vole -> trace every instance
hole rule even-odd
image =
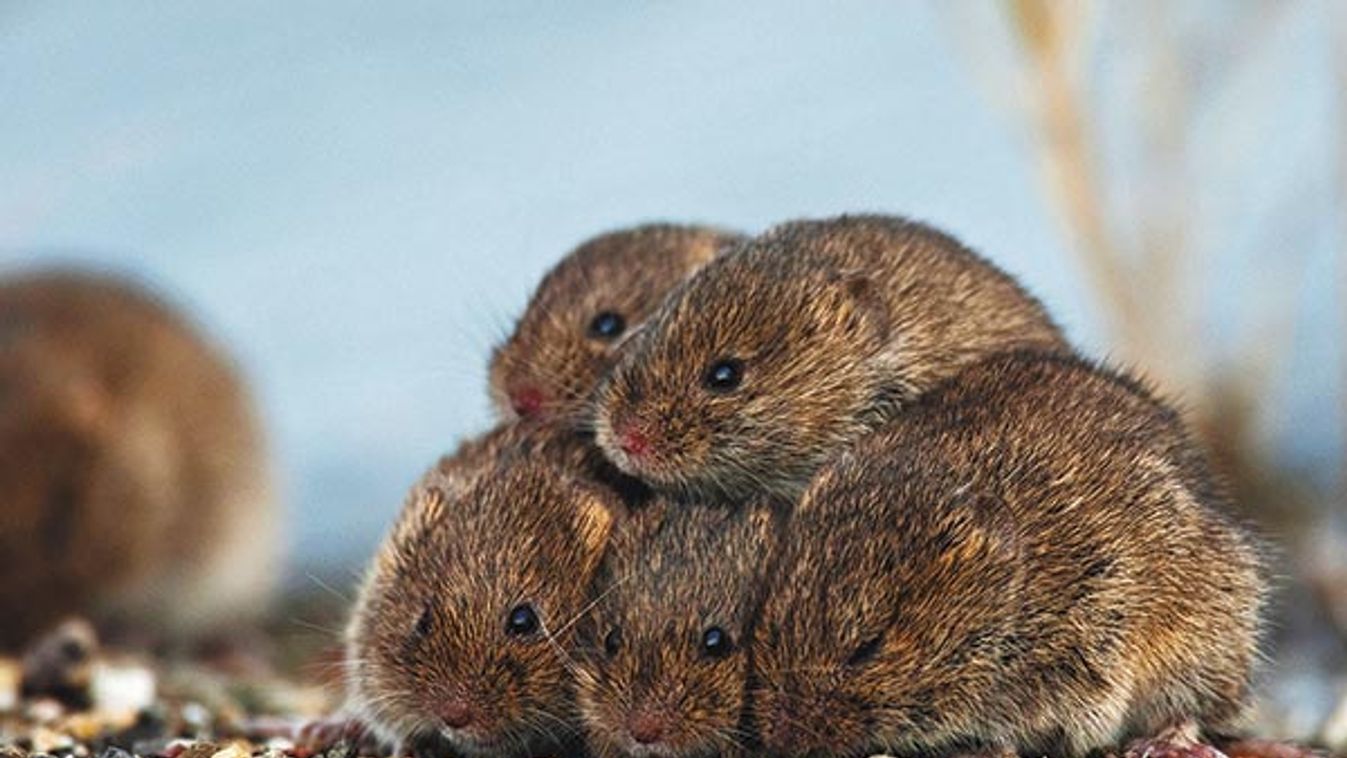
[[[79,614],[135,632],[182,638],[211,634],[221,622],[235,622],[263,611],[275,575],[277,514],[271,497],[269,462],[249,392],[232,361],[172,307],[138,285],[112,277],[68,271],[34,271],[0,280],[0,521],[0,647],[15,647],[66,615]]]
[[[789,755],[861,756],[878,751],[912,755],[972,751],[1076,757],[1188,722],[1211,736],[1236,731],[1249,701],[1267,585],[1260,543],[1230,517],[1224,496],[1176,414],[1135,380],[1073,358],[1016,352],[968,368],[824,467],[804,494],[785,536],[754,638],[757,687],[752,696],[754,719],[770,752]]]
[[[639,327],[673,287],[711,259],[721,249],[743,238],[738,233],[706,226],[652,223],[604,233],[581,244],[546,274],[510,336],[493,351],[490,368],[491,395],[503,416],[556,418],[573,425],[587,426],[587,405],[592,391],[613,361],[618,346]]]
[[[838,449],[895,414],[929,388],[987,354],[1017,348],[1070,349],[1041,304],[1004,273],[939,230],[897,217],[843,216],[838,218],[786,223],[717,257],[676,288],[621,354],[596,394],[594,422],[599,446],[619,468],[662,491],[696,497],[735,500],[763,490],[788,499],[797,497],[814,471]]]
[[[751,754],[752,738],[743,725],[750,653],[748,645],[769,557],[777,540],[785,508],[764,502],[734,508],[678,507],[659,499],[632,515],[616,533],[594,588],[594,608],[582,624],[583,654],[578,659],[578,700],[591,748],[600,755],[723,756]]]
[[[467,755],[523,754],[572,746],[579,729],[573,706],[571,649],[575,623],[586,607],[588,585],[597,570],[619,505],[609,491],[576,476],[551,455],[535,454],[539,447],[517,428],[504,427],[435,465],[410,492],[403,510],[368,571],[347,630],[347,714],[397,750],[422,738],[440,738]]]

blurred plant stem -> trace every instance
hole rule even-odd
[[[1037,0],[1016,0],[1010,4],[1011,16],[1025,51],[1037,73],[1041,96],[1039,104],[1040,147],[1049,190],[1057,207],[1061,209],[1077,242],[1072,248],[1080,252],[1090,285],[1104,298],[1111,327],[1130,355],[1136,355],[1146,343],[1141,332],[1142,311],[1125,284],[1128,277],[1109,231],[1099,189],[1098,169],[1086,122],[1089,116],[1072,84],[1070,44],[1081,39],[1088,16],[1085,4],[1051,4]]]
[[[1341,311],[1339,315],[1339,333],[1347,336],[1347,4],[1339,2],[1333,6],[1331,17],[1332,27],[1335,31],[1333,42],[1337,100],[1337,138],[1338,242],[1338,278],[1337,297]],[[1339,367],[1341,384],[1339,393],[1340,411],[1343,424],[1340,440],[1342,459],[1338,473],[1339,485],[1339,500],[1337,504],[1340,514],[1347,518],[1347,357]]]
[[[1125,110],[1120,128],[1135,138],[1138,149],[1126,168],[1135,174],[1140,190],[1132,214],[1112,213],[1110,184],[1102,169],[1104,132],[1089,98],[1088,51],[1101,10],[1092,2],[1013,0],[1006,6],[1011,33],[1023,54],[1041,169],[1054,207],[1058,209],[1092,290],[1097,293],[1120,357],[1156,379],[1166,392],[1181,397],[1223,468],[1263,519],[1294,530],[1305,527],[1301,486],[1291,499],[1280,480],[1258,438],[1258,412],[1287,363],[1295,337],[1297,298],[1270,293],[1260,299],[1270,311],[1245,314],[1257,332],[1242,335],[1239,372],[1218,371],[1199,330],[1210,268],[1199,257],[1208,249],[1191,238],[1196,191],[1189,168],[1193,136],[1194,89],[1190,62],[1183,60],[1176,5],[1160,0],[1137,1],[1125,6],[1145,32],[1144,55],[1134,69],[1142,86],[1135,109]],[[1256,15],[1244,27],[1254,34],[1266,33],[1283,4],[1255,4],[1243,12]]]

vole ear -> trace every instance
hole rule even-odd
[[[744,517],[749,529],[758,539],[753,541],[753,544],[774,545],[784,524],[789,509],[788,505],[775,503],[765,499],[745,504],[747,511]]]
[[[645,541],[654,537],[664,525],[669,515],[671,506],[668,500],[656,497],[636,508],[630,509],[621,526],[621,531],[636,540]]]
[[[402,508],[377,555],[377,570],[381,572],[394,570],[404,554],[418,542],[442,520],[448,506],[445,490],[439,484],[444,479],[433,470],[409,491]]]
[[[575,502],[575,516],[574,523],[577,537],[587,554],[600,555],[604,551],[614,527],[615,520],[614,509],[622,507],[616,498],[598,487],[586,485],[578,488],[579,492]]]
[[[432,473],[423,478],[409,493],[404,503],[403,508],[394,525],[392,538],[400,542],[406,542],[425,532],[442,520],[447,509],[449,496],[444,485],[449,484]]]
[[[965,533],[957,543],[952,545],[948,554],[952,553],[955,560],[973,560],[981,557],[990,558],[995,561],[1013,561],[1017,563],[1022,548],[1014,516],[1007,505],[997,495],[981,492],[967,493],[955,506],[953,517],[965,521],[967,528]]]
[[[845,270],[832,273],[831,279],[833,284],[850,307],[841,316],[847,320],[848,327],[869,330],[881,341],[885,341],[889,338],[890,327],[887,309],[875,283],[866,272],[857,270]]]

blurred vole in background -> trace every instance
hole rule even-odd
[[[277,524],[264,441],[247,388],[228,357],[169,305],[128,281],[68,271],[18,273],[0,282],[0,612],[0,647],[15,647],[68,614],[87,615],[104,627],[128,621],[137,631],[176,639],[214,631],[221,622],[243,622],[263,612],[275,577]]]

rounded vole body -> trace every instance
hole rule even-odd
[[[737,500],[762,490],[796,498],[818,466],[840,448],[899,411],[926,390],[988,354],[1017,348],[1070,349],[1042,306],[1006,274],[938,230],[895,217],[844,216],[835,219],[786,223],[721,255],[675,289],[622,353],[596,395],[594,421],[599,445],[618,467],[664,491]]]
[[[598,755],[656,755],[670,758],[712,755],[748,755],[751,742],[743,723],[750,660],[748,646],[769,558],[779,537],[781,510],[762,503],[735,508],[677,507],[658,499],[630,516],[616,532],[594,589],[594,607],[585,620],[578,666],[578,700],[589,744]]]
[[[860,756],[879,751],[926,754],[972,750],[1077,756],[1187,720],[1216,735],[1236,729],[1248,703],[1266,588],[1258,543],[1229,517],[1224,499],[1178,417],[1136,382],[1074,359],[1017,352],[971,367],[825,467],[805,494],[785,537],[754,639],[758,687],[753,694],[754,719],[768,748],[783,755]]]
[[[710,260],[724,247],[743,238],[738,234],[713,227],[654,223],[604,233],[581,244],[546,274],[510,336],[491,355],[490,384],[493,401],[505,416],[554,418],[573,426],[587,426],[587,404],[594,389],[613,361],[616,349],[653,312],[672,288]]]
[[[461,447],[457,454],[441,461],[411,490],[404,509],[369,569],[347,631],[347,713],[396,749],[420,739],[443,739],[462,754],[498,756],[567,746],[579,733],[574,704],[570,648],[576,622],[587,606],[589,582],[598,568],[618,504],[609,491],[567,470],[567,454],[547,442],[539,443],[534,431],[511,425]]]
[[[16,645],[71,613],[150,632],[181,636],[211,632],[214,625],[261,612],[268,598],[275,567],[276,520],[262,436],[247,391],[230,361],[166,304],[127,282],[70,272],[43,272],[14,276],[0,283],[0,488],[5,494],[0,509],[0,646]]]

